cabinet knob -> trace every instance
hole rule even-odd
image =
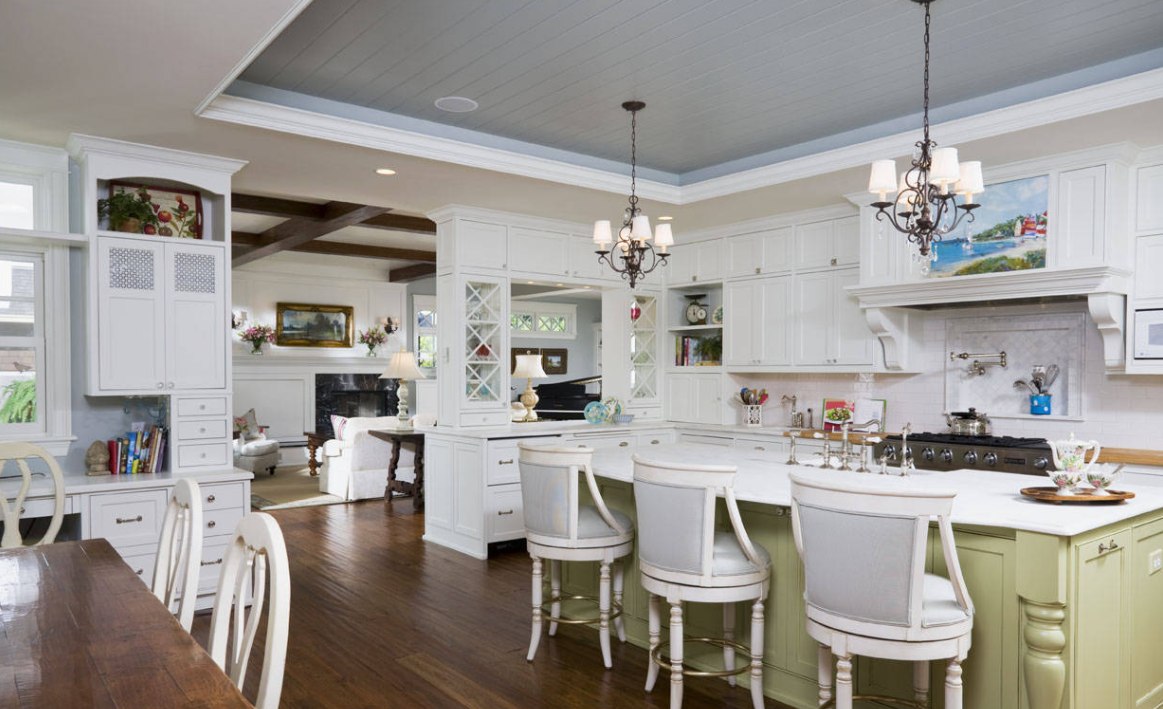
[[[167,383],[167,387],[168,389],[172,389],[176,387],[175,386],[174,382],[171,381]]]
[[[202,454],[201,452],[200,458],[204,459],[206,458],[206,454],[204,451]]]
[[[836,258],[832,258],[831,260],[830,258],[830,265],[834,266],[837,265],[838,261]]]
[[[216,501],[216,496],[212,494],[208,495],[206,499],[207,503],[212,503]]]
[[[207,523],[207,527],[212,529],[216,527],[216,522],[215,520],[211,520]]]
[[[754,271],[757,275],[761,273],[761,271],[760,267],[755,267]]]
[[[697,275],[692,275],[691,279],[693,283],[697,281]]]
[[[136,575],[142,576],[143,574],[143,569],[139,569],[135,570]]]
[[[156,386],[158,390],[163,389],[164,389],[164,383],[162,382],[158,382]]]
[[[206,431],[205,427],[200,427],[199,429],[199,433],[205,433]]]

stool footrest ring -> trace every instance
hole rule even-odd
[[[687,641],[698,642],[721,648],[731,647],[744,653],[748,659],[742,666],[732,670],[703,671],[683,668],[682,672],[683,676],[716,678],[742,674],[750,670],[750,648],[738,642],[722,638],[700,637],[683,638]],[[671,665],[668,658],[665,662],[662,658],[663,647],[669,649],[670,641],[664,641],[649,651],[650,660],[664,669],[670,670]]]
[[[859,700],[866,701],[872,701],[888,705],[892,707],[899,707],[905,709],[928,709],[929,705],[925,703],[893,697],[881,695],[853,695],[854,702]],[[820,706],[819,709],[827,709],[835,707],[835,698]]]
[[[560,616],[554,616],[550,615],[552,604],[564,601],[586,601],[594,603],[601,603],[597,597],[581,595],[573,595],[569,596],[560,596],[552,597],[540,606],[548,622],[566,625],[577,625],[592,624],[600,622],[600,613],[591,617],[579,618],[567,618]],[[621,604],[611,601],[609,619],[611,620],[622,615],[623,611]]]

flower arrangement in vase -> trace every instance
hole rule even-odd
[[[368,348],[367,357],[374,357],[376,354],[376,348],[382,345],[386,342],[388,335],[387,327],[390,327],[390,323],[382,330],[378,325],[374,325],[366,330],[358,332],[357,342],[364,345]]]
[[[262,347],[263,343],[274,343],[276,336],[275,330],[271,326],[255,324],[239,332],[240,339],[251,344],[251,355],[259,355],[263,354]]]

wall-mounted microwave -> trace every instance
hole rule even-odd
[[[1135,311],[1134,332],[1134,359],[1163,359],[1163,309],[1153,309]]]

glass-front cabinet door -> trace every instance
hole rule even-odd
[[[491,406],[507,401],[507,355],[504,335],[508,324],[505,319],[506,302],[508,298],[507,284],[499,280],[468,277],[463,282],[463,305],[464,311],[463,326],[465,405],[470,407]]]
[[[658,398],[658,383],[657,300],[654,296],[642,295],[634,295],[629,314],[631,320],[629,341],[630,349],[630,395],[631,403],[655,402]]]

